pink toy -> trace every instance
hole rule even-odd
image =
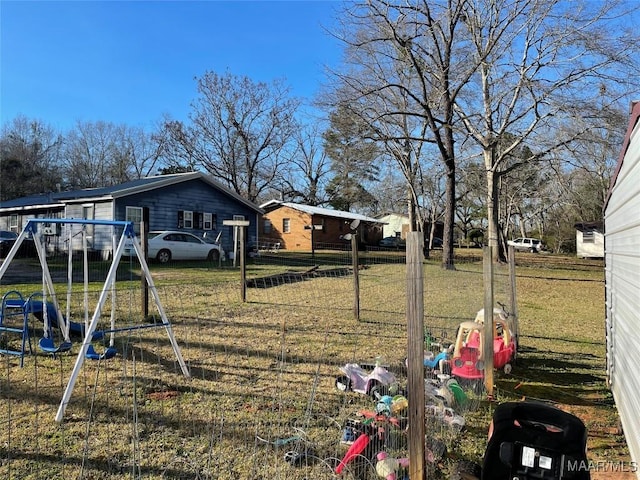
[[[336,474],[340,474],[346,465],[354,458],[362,453],[365,449],[369,443],[369,435],[365,434],[361,434],[355,441],[351,446],[346,453],[344,457],[338,465],[335,470]]]
[[[335,384],[336,388],[341,391],[352,391],[368,395],[377,400],[397,387],[395,376],[376,361],[374,368],[370,371],[366,371],[362,366],[356,363],[349,363],[340,368],[341,372],[344,374],[336,379]]]
[[[386,452],[382,451],[377,454],[376,472],[378,476],[386,479],[387,480],[397,480],[397,470],[401,467],[408,468],[409,464],[409,458],[397,458],[389,457]]]
[[[453,376],[464,379],[475,380],[484,378],[484,358],[483,345],[484,325],[478,321],[474,322],[467,321],[460,324],[453,354],[451,372]],[[508,322],[496,315],[494,319],[493,360],[494,368],[503,369],[506,374],[510,373],[512,368],[511,363],[515,360],[517,347]]]

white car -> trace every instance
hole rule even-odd
[[[156,259],[159,263],[166,263],[172,260],[200,260],[217,261],[225,258],[225,253],[223,249],[219,244],[210,242],[188,232],[174,231],[154,231],[149,233],[148,248],[147,257]],[[130,254],[130,252],[125,251],[125,255]]]
[[[513,246],[515,250],[527,251],[533,253],[537,253],[544,249],[544,245],[542,240],[534,238],[526,238],[523,237],[510,240],[506,243],[510,246]]]

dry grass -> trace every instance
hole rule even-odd
[[[353,319],[352,277],[341,275],[314,278],[267,288],[248,289],[246,303],[241,303],[237,271],[201,267],[181,269],[153,268],[157,287],[191,372],[191,379],[183,378],[163,329],[150,329],[118,333],[116,344],[120,354],[113,361],[85,362],[62,425],[52,421],[76,357],[72,354],[52,358],[41,355],[27,356],[22,370],[16,357],[2,357],[0,393],[3,402],[0,477],[8,479],[89,479],[146,478],[225,479],[332,478],[332,458],[341,458],[347,448],[339,443],[342,424],[362,407],[371,408],[370,400],[360,394],[337,392],[333,385],[339,366],[351,361],[372,361],[378,355],[403,379],[402,363],[406,352],[405,303],[406,274],[403,264],[379,264],[371,257],[361,275],[361,321]],[[511,376],[497,376],[497,401],[525,396],[554,402],[583,417],[590,430],[590,454],[594,459],[619,460],[629,456],[618,430],[615,408],[605,385],[604,334],[604,291],[601,266],[559,258],[523,254],[518,257],[518,287],[522,355]],[[477,261],[460,262],[456,271],[442,271],[434,258],[425,264],[425,322],[434,334],[451,339],[459,321],[473,317],[483,302],[481,266]],[[482,397],[474,397],[473,409],[466,414],[467,428],[457,436],[441,426],[431,431],[448,445],[449,456],[429,473],[428,478],[444,478],[456,458],[480,459],[493,406]],[[302,467],[293,467],[283,461],[283,453],[296,445],[267,445],[257,437],[273,441],[302,434],[319,459]],[[119,326],[139,322],[136,281],[126,282],[124,274],[118,285]],[[286,270],[305,271],[306,267],[251,265],[250,278]],[[507,289],[505,272],[497,267],[496,299],[505,302]],[[400,455],[405,445],[401,434],[393,431],[390,449]],[[351,471],[346,478],[376,478],[370,468],[366,473]],[[27,292],[39,289],[33,285],[11,285]]]

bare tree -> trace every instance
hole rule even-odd
[[[256,201],[278,176],[286,159],[286,149],[296,130],[295,115],[299,102],[289,96],[289,89],[280,81],[275,81],[270,84],[253,81],[246,77],[239,77],[231,74],[219,75],[213,72],[206,72],[197,82],[199,97],[192,105],[191,124],[187,125],[176,121],[165,123],[172,143],[168,148],[174,159],[179,159],[186,164],[201,167],[226,184],[236,192],[251,201]]]
[[[419,158],[415,154],[422,142],[432,142],[445,170],[443,268],[454,269],[453,250],[453,233],[455,206],[455,181],[456,177],[454,111],[455,100],[475,71],[477,65],[468,61],[467,46],[456,38],[464,20],[464,2],[436,3],[424,0],[416,2],[404,2],[388,0],[370,0],[364,3],[353,4],[346,12],[344,32],[341,37],[347,46],[347,62],[350,69],[343,73],[335,73],[342,88],[353,93],[352,102],[361,102],[372,107],[368,117],[380,125],[385,122],[400,125],[409,117],[413,118],[401,136],[392,135],[392,148],[401,168],[406,173],[409,195],[415,196],[416,175]]]
[[[114,164],[119,167],[120,177],[123,181],[142,178],[156,174],[162,164],[166,142],[166,138],[156,133],[149,133],[141,127],[131,127],[123,126],[120,130],[116,138],[114,149]]]
[[[601,116],[603,96],[602,85],[617,86],[605,103],[616,103],[625,93],[618,88],[628,81],[628,71],[637,71],[633,58],[637,54],[639,42],[636,34],[624,29],[620,23],[621,7],[628,8],[629,4],[612,1],[605,2],[530,0],[467,0],[460,3],[464,5],[465,24],[474,53],[473,61],[479,68],[465,95],[455,98],[456,111],[471,136],[482,150],[487,186],[488,239],[491,246],[499,247],[499,193],[500,178],[529,163],[536,162],[543,168],[551,152],[567,146],[587,133]],[[562,128],[578,119],[589,119],[582,129],[567,130]],[[529,146],[530,155],[513,162],[513,152]],[[495,260],[503,259],[503,249],[495,248]]]
[[[38,193],[49,192],[61,187],[63,182],[60,167],[60,152],[63,142],[62,136],[51,127],[38,120],[30,120],[23,116],[18,116],[11,122],[3,127],[0,139],[0,202],[11,199]]]
[[[73,188],[87,188],[113,185],[148,176],[156,173],[164,152],[165,144],[164,139],[157,134],[149,134],[142,128],[99,121],[97,122],[79,122],[67,135],[65,145],[64,169],[68,185]]]
[[[326,204],[328,200],[325,188],[330,170],[330,163],[326,153],[322,148],[319,123],[300,126],[294,135],[295,147],[277,179],[273,183],[270,189],[272,197],[275,196],[281,199],[299,202],[314,206]]]
[[[119,127],[111,123],[99,121],[97,122],[77,122],[76,126],[67,134],[65,146],[65,156],[63,164],[68,185],[73,189],[98,187],[112,185],[122,180],[120,169],[114,165],[116,154],[115,146],[119,135]],[[114,181],[114,173],[117,180]]]

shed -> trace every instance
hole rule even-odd
[[[271,243],[278,243],[282,249],[304,251],[312,251],[317,248],[332,246],[346,246],[346,241],[342,238],[346,233],[351,233],[351,223],[355,220],[359,220],[357,231],[360,243],[374,245],[382,238],[382,227],[384,223],[377,219],[354,213],[290,202],[283,202],[276,200],[272,200],[259,206],[264,210],[263,220],[259,229],[259,236],[264,241],[268,239]]]
[[[640,370],[638,366],[640,359],[640,254],[640,166],[640,102],[633,102],[630,119],[622,148],[604,207],[605,245],[606,335],[607,365],[607,377],[620,417],[632,460],[640,463]],[[640,470],[635,473],[640,480]]]
[[[379,221],[384,222],[382,234],[383,237],[399,237],[406,240],[407,233],[410,229],[409,216],[395,213],[388,213],[377,218]]]
[[[577,257],[582,258],[604,258],[604,235],[603,222],[587,222],[575,224],[576,232],[576,249]]]
[[[120,220],[131,221],[139,235],[141,221],[146,220],[150,230],[183,230],[197,235],[220,236],[220,241],[226,252],[234,251],[235,236],[232,227],[223,226],[223,220],[246,220],[250,222],[247,237],[249,241],[257,241],[258,222],[262,211],[258,206],[225,187],[206,174],[199,172],[185,173],[147,177],[111,186],[70,191],[52,192],[0,202],[0,229],[20,232],[30,218],[68,218],[98,220]],[[105,258],[109,258],[112,247],[112,239],[108,230],[90,226],[88,235],[91,250],[99,253]],[[67,250],[67,234],[60,228],[43,231],[46,237],[46,246],[49,251]],[[82,250],[81,239],[77,237],[71,249]]]

